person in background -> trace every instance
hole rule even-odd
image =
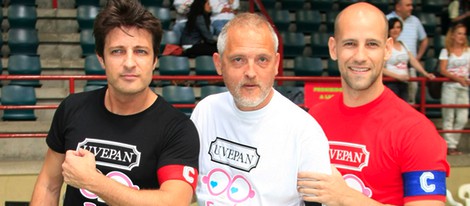
[[[389,76],[399,81],[392,82],[387,82],[386,85],[389,88],[403,100],[408,102],[409,95],[408,94],[408,85],[409,75],[408,62],[415,68],[426,77],[430,79],[434,79],[435,78],[434,74],[426,72],[426,71],[416,58],[412,55],[408,48],[397,38],[401,33],[403,26],[401,21],[397,18],[390,18],[388,21],[388,35],[392,38],[394,43],[392,48],[392,52],[390,57],[387,62],[385,68],[383,72],[385,76]]]
[[[330,175],[329,153],[327,139],[317,122],[306,112],[274,89],[273,84],[278,71],[280,56],[278,52],[278,39],[270,23],[261,15],[243,12],[227,23],[218,38],[218,52],[212,56],[218,73],[223,79],[229,91],[209,96],[200,101],[193,112],[191,118],[199,131],[201,146],[199,163],[200,173],[196,193],[199,205],[300,205],[304,204],[297,190],[297,172],[302,171],[314,171]]]
[[[470,7],[470,2],[466,1],[452,0],[448,6],[449,18],[450,19],[452,24],[454,24],[461,23],[465,25],[467,29],[469,28],[470,24],[470,10],[467,9]]]
[[[88,92],[72,94],[62,101],[55,113],[46,141],[49,147],[32,196],[31,205],[58,205],[60,193],[63,182],[67,184],[63,205],[154,205],[158,203],[165,205],[190,205],[197,184],[199,140],[197,131],[192,121],[151,90],[149,86],[153,72],[156,67],[162,33],[161,23],[136,0],[109,0],[106,5],[96,17],[94,25],[94,34],[98,59],[106,72],[108,85],[104,88]]]
[[[194,0],[174,0],[173,2],[173,6],[175,9],[176,14],[175,23],[172,30],[174,31],[177,36],[177,39],[181,39],[187,20],[187,15],[189,11],[189,9],[193,1]]]
[[[212,9],[211,22],[213,23],[211,23],[214,29],[214,33],[217,37],[225,24],[235,16],[240,5],[239,0],[209,0],[210,5]]]
[[[469,87],[470,83],[469,79],[470,59],[470,51],[468,46],[468,42],[466,34],[467,28],[461,23],[459,23],[449,29],[445,41],[445,48],[442,49],[439,56],[439,63],[440,73],[444,76],[450,78],[451,82],[444,82],[442,85],[441,104],[469,104]],[[463,130],[468,120],[468,108],[442,108],[443,130]],[[447,143],[448,150],[446,154],[453,155],[458,155],[463,153],[457,149],[457,147],[461,137],[461,133],[444,133],[443,136]]]
[[[217,45],[216,47],[217,37],[211,33],[211,29],[210,16],[211,8],[207,0],[194,0],[190,8],[188,15],[186,25],[181,38],[181,44],[185,55],[193,58],[197,56],[204,55],[211,55],[217,51]]]
[[[394,11],[390,13],[385,16],[389,19],[394,17],[398,18],[402,21],[403,25],[402,32],[398,38],[401,41],[407,46],[409,50],[418,61],[421,61],[425,53],[428,46],[428,40],[427,35],[421,22],[416,16],[412,15],[413,7],[413,0],[394,0]],[[409,95],[408,100],[411,105],[416,103],[416,98],[418,83],[414,81],[409,83]],[[412,78],[417,77],[416,70],[414,67],[411,67],[409,71],[410,71],[410,77]]]
[[[308,111],[319,123],[325,132],[330,144],[330,156],[333,167],[333,175],[329,175],[312,172],[301,172],[298,176],[299,192],[303,194],[304,200],[318,202],[328,205],[360,206],[367,205],[445,206],[446,196],[446,177],[449,173],[449,165],[446,159],[446,142],[441,138],[432,122],[407,103],[403,101],[384,85],[382,79],[385,62],[390,57],[394,39],[387,38],[388,22],[384,15],[377,7],[365,2],[361,2],[350,5],[336,16],[334,36],[329,39],[329,52],[332,59],[337,61],[341,76],[342,92],[328,100],[315,105]]]

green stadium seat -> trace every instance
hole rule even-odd
[[[159,51],[160,57],[163,52],[165,48],[166,45],[169,44],[179,45],[180,44],[180,40],[175,32],[171,30],[164,30],[163,33],[162,39],[160,43],[160,53]]]
[[[211,85],[205,85],[200,88],[201,93],[200,98],[203,99],[208,96],[214,94],[220,93],[228,91],[228,90],[225,86]]]
[[[291,58],[297,56],[301,56],[303,55],[306,43],[305,42],[305,36],[303,33],[299,32],[283,32],[282,31],[281,36],[283,40],[284,57]]]
[[[294,66],[293,68],[295,76],[322,76],[323,72],[323,66],[321,58],[303,56],[299,56],[294,59]]]
[[[329,56],[329,52],[328,45],[329,37],[333,35],[332,33],[318,32],[313,32],[311,35],[311,43],[312,55],[313,57],[328,58]]]
[[[38,34],[37,30],[32,28],[11,28],[8,32],[8,45],[10,49],[10,55],[18,54],[35,55],[37,54],[37,50],[39,45],[39,41]]]
[[[11,75],[40,75],[42,70],[41,65],[40,59],[38,55],[33,56],[21,54],[11,55],[8,59],[8,73]],[[39,80],[11,80],[10,83],[12,85],[18,85],[27,86],[40,87],[41,85]]]
[[[21,105],[36,105],[37,100],[34,87],[17,85],[6,85],[2,87],[2,91],[1,104],[4,105],[16,106]],[[6,121],[28,121],[32,120],[33,121],[37,119],[33,109],[13,109],[9,110],[4,110],[3,114],[2,119]]]
[[[100,10],[100,8],[99,6],[87,5],[81,5],[77,7],[77,20],[79,27],[80,30],[87,29],[93,29],[94,21],[96,17]]]
[[[154,16],[160,20],[162,25],[162,29],[167,30],[169,30],[172,19],[169,8],[154,6],[146,6],[147,10]]]
[[[195,74],[198,75],[218,75],[213,61],[212,56],[204,55],[200,56],[195,57]],[[199,85],[218,84],[216,85],[223,84],[223,81],[214,81],[200,80],[196,80],[197,84]]]
[[[288,10],[282,9],[269,9],[267,11],[269,15],[272,19],[274,24],[276,27],[280,32],[287,31],[289,30],[290,22],[290,15]]]
[[[93,30],[91,29],[84,29],[80,31],[80,44],[82,51],[82,56],[84,57],[95,54],[95,39],[93,35]]]
[[[333,33],[334,31],[334,24],[336,17],[337,16],[339,12],[337,11],[331,11],[327,13],[326,14],[326,20],[325,25],[326,23],[327,32],[329,32]]]
[[[322,18],[320,12],[317,10],[298,10],[295,14],[296,18],[295,23],[297,32],[309,33],[312,32],[319,31],[321,23],[322,23]]]
[[[160,75],[189,75],[190,71],[189,60],[189,58],[185,56],[163,56],[159,58],[158,65],[158,70]],[[178,85],[181,84],[185,84],[188,82],[184,80],[172,81],[167,81],[165,80],[160,82],[161,83],[156,85],[159,85],[165,86],[167,85],[174,84]]]
[[[162,87],[162,95],[166,101],[172,104],[193,104],[197,101],[196,100],[193,88],[192,87],[184,86],[169,85],[167,86]],[[179,110],[186,114],[188,116],[190,116],[193,110],[192,108],[179,108]]]
[[[8,20],[10,28],[27,28],[36,29],[37,15],[36,7],[34,6],[30,6],[17,4],[13,4],[8,7]]]

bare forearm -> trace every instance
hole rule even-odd
[[[428,74],[426,70],[423,67],[419,61],[415,58],[410,58],[410,63],[412,67],[416,69],[422,74],[425,76]]]
[[[428,44],[428,38],[426,38],[422,40],[419,45],[418,52],[416,58],[419,61],[423,56],[427,48]]]
[[[36,184],[30,203],[31,206],[51,205],[59,205],[59,200],[61,187],[48,188],[44,185]]]
[[[127,187],[105,176],[102,176],[95,179],[94,183],[89,185],[87,189],[95,194],[105,201],[109,205],[143,205],[141,206],[150,205],[190,205],[192,198],[192,191],[186,194],[182,194],[178,195],[175,191],[167,192],[161,189],[145,190],[139,190]]]

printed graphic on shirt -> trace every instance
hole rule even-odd
[[[334,164],[337,168],[350,169],[348,170],[361,171],[364,167],[368,166],[370,153],[367,150],[365,145],[343,142],[333,141],[329,141],[330,149],[330,155],[331,163]]]
[[[449,62],[449,64],[448,68],[449,72],[455,75],[460,76],[466,76],[468,73],[468,60],[464,59],[456,59],[456,60]]]
[[[257,166],[260,157],[258,153],[256,148],[245,145],[240,144],[218,137],[217,136],[216,140],[212,141],[209,150],[209,155],[211,156],[211,160],[240,170],[248,172]]]
[[[117,171],[113,171],[109,173],[106,176],[124,185],[137,190],[141,189],[139,187],[139,186],[133,184],[132,180],[125,174],[121,172]],[[84,189],[80,189],[80,193],[85,197],[92,200],[96,199],[97,201],[105,203],[103,202],[105,201],[93,193],[89,191]],[[83,204],[89,206],[94,205],[96,204],[92,203],[88,202]]]
[[[211,195],[221,199],[227,199],[235,204],[234,205],[242,203],[248,199],[255,197],[255,192],[252,188],[252,184],[242,175],[235,175],[232,178],[228,172],[220,168],[215,168],[209,172],[207,176],[203,176],[202,179],[203,187],[207,187],[208,190]],[[205,205],[216,205],[216,200],[212,201],[208,200],[210,201],[206,201]]]
[[[139,166],[140,162],[141,153],[137,149],[135,145],[131,145],[118,142],[96,139],[91,138],[87,138],[82,142],[77,145],[77,150],[80,148],[85,149],[91,152],[95,155],[96,163],[98,165],[105,166],[113,168],[121,169],[130,171],[134,167]]]
[[[397,63],[395,65],[397,69],[402,70],[407,70],[407,65],[408,55],[406,54],[401,54],[396,57],[397,61]]]
[[[347,174],[343,176],[343,178],[349,187],[350,187],[360,192],[366,196],[371,197],[372,197],[372,190],[368,187],[366,187],[364,183],[360,178],[355,175],[351,174]]]

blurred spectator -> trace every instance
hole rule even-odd
[[[434,79],[435,77],[432,73],[427,73],[423,67],[402,42],[398,40],[398,37],[401,33],[403,26],[402,22],[397,18],[393,17],[388,20],[389,27],[388,32],[389,36],[393,39],[394,44],[393,45],[392,52],[390,57],[386,63],[384,71],[384,75],[391,77],[398,80],[393,82],[387,82],[386,85],[388,87],[398,96],[402,99],[406,101],[408,100],[408,81],[410,76],[409,73],[409,69],[408,65],[409,63],[421,73],[425,76],[430,79]]]
[[[442,49],[439,56],[440,68],[440,73],[444,76],[450,78],[453,82],[443,82],[441,100],[442,104],[469,104],[469,84],[470,54],[466,32],[466,27],[460,23],[450,28],[450,29],[447,33],[445,43],[445,48]],[[443,126],[443,130],[462,130],[468,121],[468,108],[442,108]],[[457,155],[462,154],[457,148],[459,141],[461,137],[461,133],[444,133],[443,135],[448,147],[448,155]]]
[[[181,37],[181,44],[184,50],[184,54],[189,57],[194,57],[202,55],[211,55],[217,51],[216,41],[216,37],[211,33],[210,24],[210,16],[211,8],[209,4],[208,0],[194,0],[190,8],[189,12],[187,16],[187,21]]]
[[[449,16],[449,20],[450,18],[452,24],[455,25],[455,24],[460,22],[464,24],[468,29],[470,25],[470,12],[469,10],[470,2],[466,1],[452,0],[448,7]]]
[[[428,40],[427,35],[421,22],[417,17],[411,14],[413,9],[413,0],[394,0],[394,10],[386,16],[388,20],[393,17],[399,18],[403,23],[403,27],[402,32],[398,38],[398,40],[402,41],[408,48],[410,52],[414,55],[417,60],[420,61],[424,54],[427,48],[428,44]],[[409,96],[408,100],[410,104],[415,104],[415,102],[418,84],[417,82],[409,82]],[[416,69],[412,67],[410,69],[410,77],[416,77]]]
[[[239,0],[209,0],[210,5],[212,9],[212,15],[211,17],[212,25],[214,29],[214,34],[217,35],[220,33],[224,25],[230,20],[234,17],[239,7]]]
[[[174,0],[173,5],[175,9],[176,13],[175,25],[173,27],[173,31],[178,35],[177,38],[180,39],[187,21],[187,15],[189,11],[190,7],[193,2],[193,0]]]

